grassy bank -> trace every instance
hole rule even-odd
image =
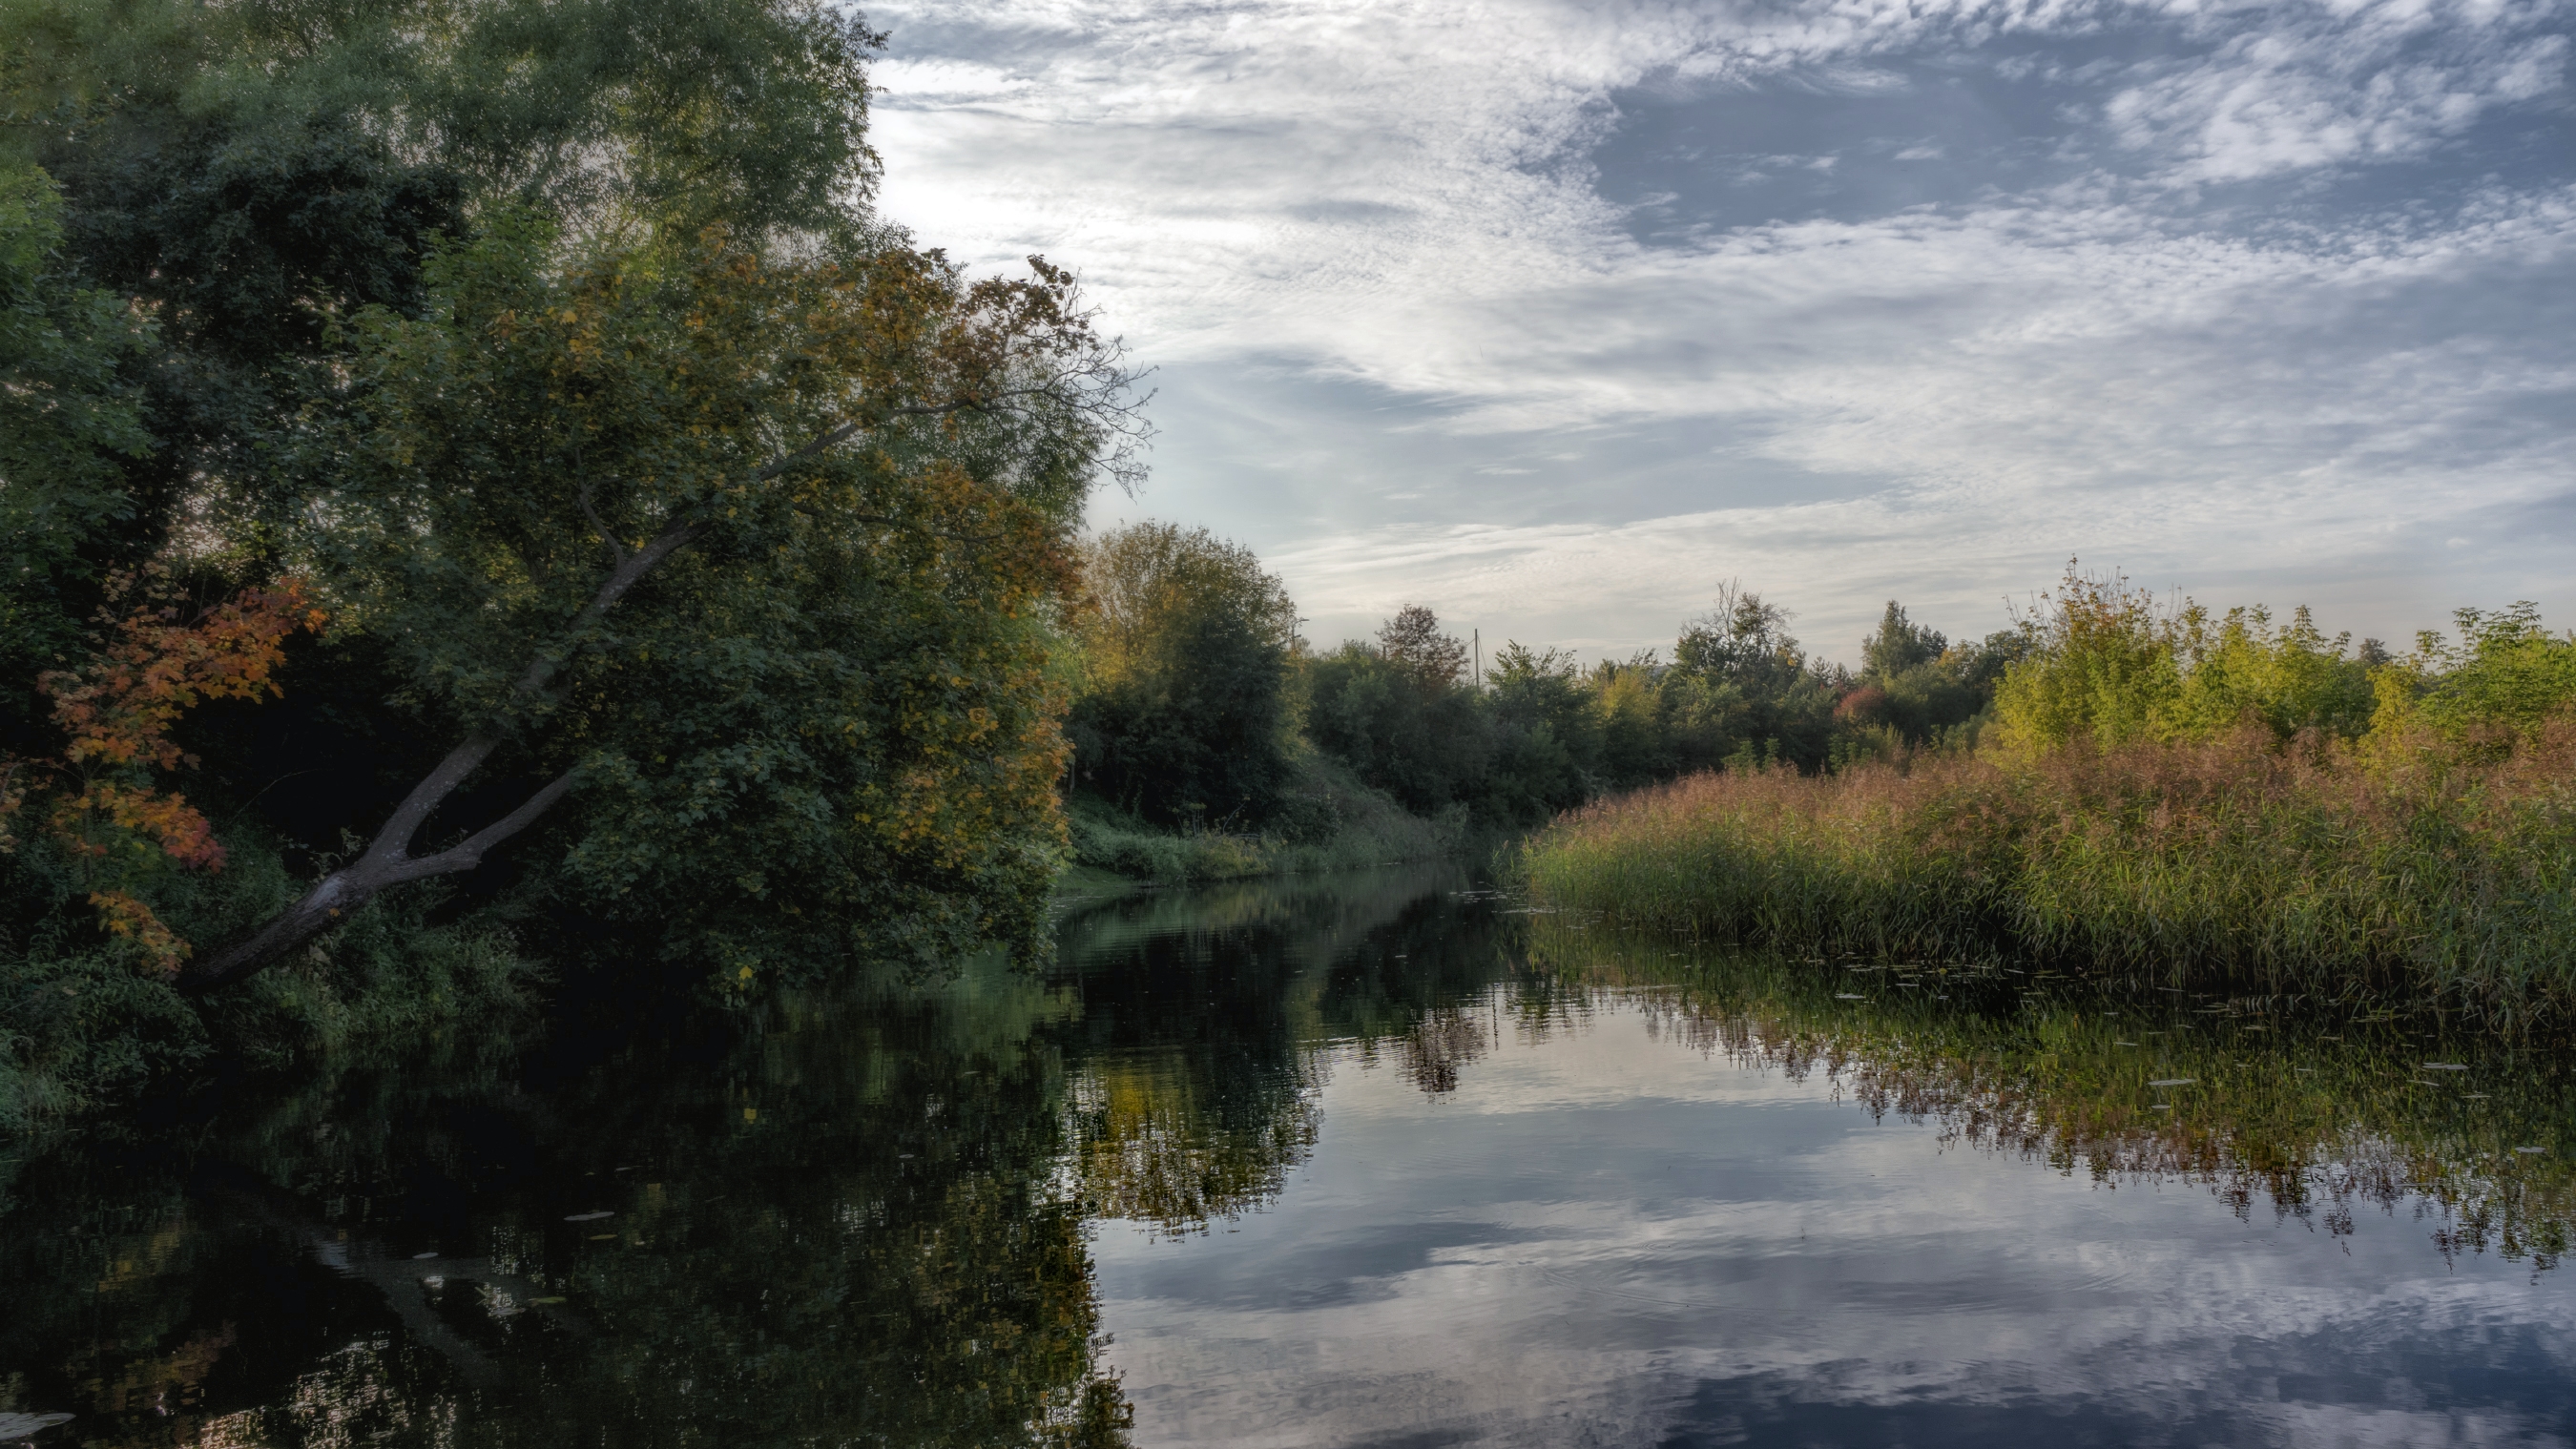
[[[2310,736],[2286,744],[2255,728],[2199,740],[2068,746],[2039,755],[1938,755],[1813,777],[1781,770],[1705,775],[1570,813],[1531,843],[1522,865],[1535,899],[1694,937],[1932,960],[2003,956],[2143,973],[2170,984],[2341,998],[2394,991],[2429,997],[2508,1027],[2565,1019],[2576,1004],[2576,728],[2557,726],[2474,750],[2356,746]]]
[[[1094,798],[1077,794],[1067,804],[1074,860],[1061,888],[1104,889],[1127,883],[1170,885],[1366,867],[1453,853],[1467,844],[1468,822],[1463,808],[1429,819],[1409,813],[1390,796],[1363,783],[1342,763],[1309,750],[1295,760],[1284,804],[1266,831],[1237,833],[1214,828],[1171,829],[1156,826]]]

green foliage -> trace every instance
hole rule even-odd
[[[451,893],[436,888],[366,907],[326,943],[204,1012],[180,996],[132,943],[103,934],[81,907],[83,872],[53,841],[34,838],[0,861],[0,1058],[0,1134],[22,1133],[97,1109],[127,1104],[147,1091],[207,1068],[219,1053],[264,1073],[297,1069],[361,1043],[405,1042],[463,1020],[490,1031],[524,1015],[545,977],[490,919],[452,920]],[[182,935],[204,940],[247,927],[291,899],[296,886],[274,841],[256,832],[236,831],[226,868],[213,875],[169,869],[150,891],[161,914]]]
[[[1059,501],[1059,480],[1042,472],[972,477],[899,409],[982,385],[996,333],[1050,325],[1021,294],[971,287],[938,260],[890,251],[859,264],[766,259],[717,233],[562,258],[547,227],[521,222],[439,256],[420,318],[376,308],[356,319],[351,389],[299,443],[314,523],[292,537],[345,629],[386,641],[408,689],[442,719],[502,722],[523,778],[580,770],[580,799],[556,832],[561,867],[552,887],[586,910],[650,918],[667,954],[705,961],[732,987],[886,955],[927,966],[986,939],[1027,940],[1061,839],[1052,788],[1062,754],[1045,669],[1044,601],[1062,586],[1061,518],[1014,495]],[[669,556],[597,626],[562,634],[613,571],[659,547]],[[535,657],[555,660],[555,684],[532,696],[517,683]],[[875,446],[811,447],[854,432]]]
[[[2024,658],[2006,671],[1996,695],[1996,738],[2008,748],[2037,753],[2080,740],[2101,747],[2170,736],[2169,722],[2183,690],[2183,662],[2179,654],[2176,624],[2145,591],[2131,588],[2123,578],[2082,578],[2071,569],[2055,594],[2042,594],[2040,612],[2025,624],[2035,642]]]
[[[2395,735],[2420,722],[2451,741],[2499,743],[2498,736],[2513,735],[2527,739],[2576,708],[2576,636],[2549,634],[2541,625],[2537,606],[2525,600],[2493,613],[2463,607],[2454,614],[2462,639],[2453,645],[2433,631],[2421,635],[2415,656],[2382,672],[2375,728]]]
[[[1390,651],[1384,637],[1376,644],[1351,642],[1308,663],[1307,731],[1318,748],[1342,760],[1367,784],[1390,794],[1412,812],[1427,815],[1473,796],[1491,767],[1495,744],[1474,691],[1462,685],[1449,665],[1450,649],[1431,640],[1405,639],[1396,632],[1410,622],[1399,616],[1384,632],[1410,653]]]
[[[1410,605],[1388,621],[1374,643],[1351,642],[1308,663],[1308,731],[1316,746],[1419,815],[1461,810],[1485,830],[1526,828],[1597,793],[1606,784],[1605,763],[1615,727],[1623,765],[1651,772],[1652,727],[1633,687],[1620,694],[1628,713],[1605,715],[1598,680],[1586,675],[1570,654],[1507,643],[1496,652],[1480,689],[1467,679],[1467,646],[1441,631],[1432,610]]]
[[[0,16],[15,64],[1,74],[22,145],[49,156],[86,148],[145,150],[200,128],[256,149],[300,128],[351,129],[404,155],[432,156],[479,198],[543,204],[568,217],[652,214],[693,224],[720,217],[747,229],[848,230],[851,200],[872,186],[877,162],[867,145],[864,61],[882,40],[844,12],[805,0],[439,0],[424,5],[337,0],[289,5],[202,6],[183,0],[12,0]]]
[[[2535,607],[2459,611],[2460,643],[2427,634],[2410,660],[2390,664],[2376,642],[2325,636],[2304,608],[2280,625],[2262,608],[2163,607],[2121,581],[2070,573],[2023,628],[1968,653],[1923,634],[1894,606],[1864,653],[1871,670],[1840,705],[1839,777],[1805,778],[1779,768],[1706,777],[1566,819],[1528,857],[1533,885],[1554,901],[1736,939],[1899,953],[2008,954],[2170,974],[2175,981],[2331,994],[2404,988],[2521,1025],[2576,1009],[2576,840],[2569,754],[2576,732],[2576,643],[2543,631]],[[1958,689],[2001,668],[1988,750],[1916,752],[1891,732],[1898,693],[1927,678]]]
[[[1351,643],[1308,663],[1308,730],[1315,743],[1418,812],[1464,805],[1486,829],[1525,829],[1597,796],[1704,769],[1755,770],[1783,764],[1809,773],[1926,749],[1972,747],[1999,675],[2024,644],[2018,631],[1955,647],[1893,603],[1878,635],[1865,642],[1862,675],[1811,660],[1788,630],[1787,611],[1730,584],[1711,614],[1686,625],[1667,664],[1650,651],[1584,668],[1565,652],[1508,642],[1496,652],[1479,689],[1460,679],[1466,650],[1417,605],[1390,620],[1375,643]]]
[[[1483,819],[1518,825],[1536,823],[1581,802],[1604,783],[1610,732],[1620,717],[1604,707],[1571,654],[1553,649],[1535,651],[1511,641],[1495,654],[1482,704],[1494,741],[1488,776],[1473,801]]]
[[[9,679],[79,658],[109,570],[150,562],[199,600],[306,572],[334,615],[332,637],[292,654],[284,713],[221,712],[188,726],[186,792],[215,811],[221,877],[138,881],[135,902],[207,948],[256,924],[351,829],[373,829],[428,767],[477,730],[502,742],[420,839],[434,850],[524,801],[533,782],[577,768],[583,792],[518,847],[517,871],[454,899],[460,956],[415,930],[420,977],[486,983],[414,990],[392,969],[338,980],[332,1019],[445,995],[498,998],[499,922],[658,950],[741,991],[855,959],[946,960],[970,941],[1031,939],[1062,841],[1056,611],[1071,582],[1064,546],[1100,471],[1122,467],[1117,350],[1091,334],[1068,276],[1033,259],[1033,281],[978,283],[872,218],[864,62],[881,40],[842,9],[802,0],[456,0],[207,5],[191,0],[0,0],[0,508],[8,511],[0,648]],[[142,1004],[17,1038],[21,1079],[66,1082],[64,1100],[107,1101],[283,999],[265,982],[214,1009],[216,1035],[163,1052]],[[47,881],[55,867],[30,855],[7,863],[24,972],[133,969]],[[61,743],[21,690],[0,711],[0,753],[53,758]],[[567,631],[603,579],[661,543],[651,576]],[[137,1069],[72,1062],[125,1020]],[[332,1035],[300,1017],[241,1030],[285,1043]],[[361,911],[322,950],[341,952],[373,916]],[[0,797],[25,786],[0,758]]]
[[[2008,666],[1996,695],[1997,739],[2010,749],[2037,754],[2080,741],[2103,749],[2139,740],[2208,739],[2244,724],[2259,725],[2281,739],[2308,730],[2351,739],[2368,727],[2374,706],[2369,644],[2353,653],[2349,634],[2328,639],[2303,606],[2282,626],[2261,605],[2235,608],[2216,621],[2197,603],[2161,609],[2152,597],[2117,578],[2080,577],[2071,566],[2060,587],[2026,623],[2020,656]]]
[[[1435,820],[1413,815],[1383,792],[1367,786],[1335,760],[1306,747],[1293,755],[1269,829],[1258,833],[1160,827],[1077,792],[1068,802],[1072,859],[1079,865],[1126,881],[1168,885],[1339,870],[1431,858],[1457,850],[1465,844],[1464,810],[1454,808]]]
[[[1928,747],[1972,747],[1989,711],[1996,684],[2007,664],[2021,653],[2026,641],[2019,631],[2000,631],[1981,641],[1951,644],[1941,632],[1914,623],[1900,604],[1890,600],[1878,631],[1862,643],[1864,665],[1855,687],[1835,705],[1835,719],[1845,738],[1837,742],[1837,763],[1865,758],[1895,758],[1907,750]]]
[[[1676,765],[1684,770],[1724,765],[1738,770],[1783,762],[1809,772],[1825,767],[1831,755],[1834,707],[1850,682],[1836,669],[1812,668],[1797,639],[1788,633],[1789,612],[1731,584],[1722,590],[1716,609],[1685,627],[1664,685],[1666,718]]]
[[[1113,530],[1084,545],[1080,559],[1092,606],[1076,616],[1083,672],[1066,730],[1075,747],[1074,778],[1078,786],[1158,823],[1220,828],[1260,825],[1276,811],[1289,771],[1296,726],[1289,691],[1296,616],[1283,585],[1249,552],[1206,533],[1148,521]]]
[[[134,512],[120,479],[119,462],[149,451],[135,388],[122,369],[151,343],[152,329],[132,317],[113,293],[74,284],[62,247],[62,204],[50,179],[31,167],[0,167],[0,681],[0,754],[35,750],[42,702],[29,685],[42,670],[61,666],[80,644],[100,572],[129,555],[115,534]]]

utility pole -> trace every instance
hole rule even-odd
[[[1481,639],[1480,628],[1470,631],[1474,642],[1474,682],[1477,689],[1482,690],[1481,672]]]

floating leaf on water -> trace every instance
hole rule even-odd
[[[567,1216],[563,1220],[569,1222],[586,1222],[602,1220],[614,1216],[614,1212],[603,1210]]]
[[[2158,1079],[2152,1080],[2147,1084],[2153,1087],[2167,1087],[2193,1084],[2196,1079],[2185,1078],[2177,1079]]]
[[[2422,1069],[2429,1070],[2452,1071],[2464,1071],[2469,1069],[2466,1065],[2462,1064],[2442,1062],[2426,1062],[2421,1064]]]
[[[76,1416],[66,1413],[28,1414],[0,1412],[0,1440],[12,1441],[29,1437],[46,1429],[68,1422]]]

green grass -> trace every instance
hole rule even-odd
[[[1263,833],[1160,828],[1093,798],[1078,795],[1068,802],[1074,860],[1056,888],[1060,894],[1105,894],[1142,885],[1173,885],[1336,870],[1401,862],[1457,852],[1467,846],[1467,822],[1463,808],[1430,820],[1409,814],[1389,796],[1362,783],[1338,762],[1310,751],[1301,757],[1277,826]]]
[[[2166,983],[2340,1000],[2394,994],[2475,1013],[2503,1028],[2566,1019],[2576,995],[2576,740],[2553,734],[2499,759],[2368,757],[2332,744],[2282,748],[2254,732],[2210,741],[2061,751],[2035,761],[1951,755],[1812,778],[1776,771],[1701,776],[1566,815],[1528,845],[1518,865],[1536,900],[1701,938],[1929,959],[2009,957],[2141,973]]]

